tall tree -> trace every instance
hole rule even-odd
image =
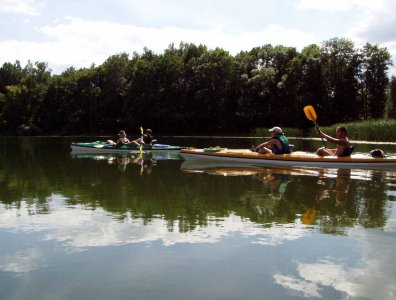
[[[390,83],[390,117],[394,119],[396,119],[396,77],[394,76],[392,76]]]
[[[92,110],[91,115],[93,119],[91,126],[96,132],[105,130],[108,131],[115,131],[120,130],[120,127],[125,128],[124,124],[120,124],[121,118],[120,114],[123,107],[123,95],[125,91],[127,82],[126,77],[126,72],[129,62],[129,55],[125,53],[110,56],[104,63],[97,68],[96,83],[93,84],[92,88],[96,90],[97,97],[91,97],[91,104]]]
[[[390,54],[386,48],[381,48],[377,45],[372,45],[368,43],[362,49],[363,62],[362,65],[363,72],[362,73],[362,96],[364,111],[364,115],[365,119],[372,118],[380,118],[384,116],[386,100],[386,91],[389,81],[387,74],[388,69],[391,62],[390,58],[391,58]]]
[[[322,69],[325,87],[327,93],[321,104],[322,109],[328,113],[324,117],[327,124],[351,120],[356,120],[359,116],[359,112],[357,108],[359,107],[358,97],[359,81],[358,83],[359,67],[362,58],[357,52],[352,41],[345,39],[335,38],[324,42],[321,49],[322,53]]]

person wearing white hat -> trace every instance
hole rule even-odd
[[[271,139],[268,141],[261,144],[256,147],[252,146],[252,147],[251,151],[265,154],[266,153],[281,154],[290,153],[291,151],[290,146],[288,140],[280,127],[274,127],[268,130],[271,132]]]

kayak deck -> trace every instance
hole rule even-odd
[[[271,153],[267,154],[262,154],[245,149],[221,149],[216,152],[209,152],[202,149],[183,149],[180,153],[185,160],[207,160],[228,161],[272,165],[297,166],[312,166],[335,167],[396,167],[396,156],[381,158],[375,158],[362,154],[354,154],[349,157],[339,157],[331,156],[321,157],[312,153],[297,151],[290,154],[276,155]]]
[[[73,152],[101,153],[119,153],[140,152],[140,146],[136,145],[125,145],[117,146],[105,143],[100,141],[95,142],[87,143],[83,143],[75,142],[71,143],[71,148]],[[151,146],[143,146],[142,149],[144,151],[179,151],[187,147],[158,144]]]

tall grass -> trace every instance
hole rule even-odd
[[[347,127],[348,137],[353,140],[366,141],[379,141],[396,142],[396,120],[384,119],[379,120],[362,121],[345,123],[335,124],[331,126],[325,127],[321,127],[321,130],[331,135],[335,135],[335,131],[338,126],[343,126]]]
[[[348,133],[348,137],[353,140],[366,141],[396,142],[396,119],[382,119],[380,120],[361,121],[335,124],[331,126],[323,127],[321,125],[320,129],[326,133],[333,136],[335,135],[335,131],[338,126],[343,126],[347,127]],[[308,130],[304,130],[296,128],[282,128],[286,136],[291,137],[318,137],[313,127]],[[267,128],[256,128],[253,134],[257,137],[269,137],[270,135]]]

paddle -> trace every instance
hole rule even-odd
[[[141,138],[140,149],[139,147],[140,151],[140,155],[142,156],[143,146],[143,139],[144,131],[142,126],[140,128],[141,134]]]
[[[317,120],[317,116],[315,111],[313,107],[314,106],[309,105],[304,107],[304,112],[307,118],[314,123],[316,129],[319,133],[319,127],[316,121]],[[325,148],[327,148],[325,141],[324,140],[322,136],[321,139],[323,143]]]

